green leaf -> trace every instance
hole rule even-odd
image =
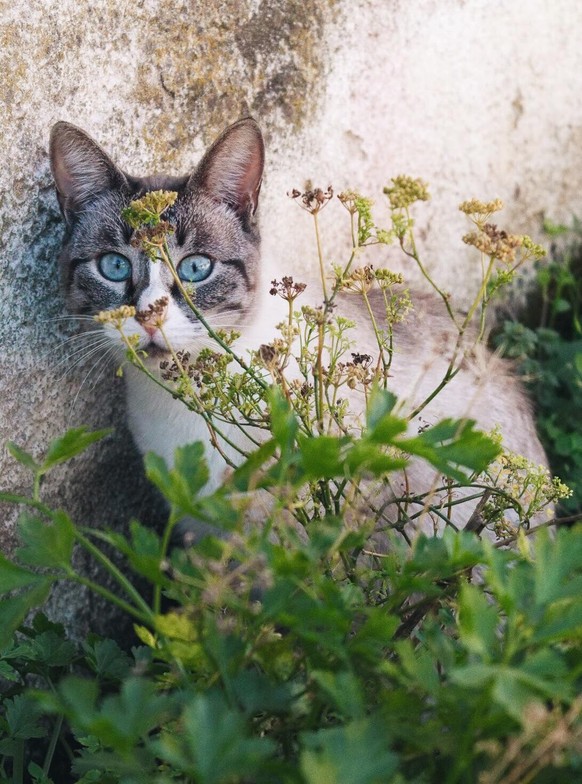
[[[307,784],[376,784],[388,782],[398,767],[398,758],[390,749],[390,740],[381,722],[374,717],[354,721],[343,727],[321,730],[315,733],[305,733],[302,737],[303,748],[300,758],[300,768]]]
[[[366,414],[366,424],[368,430],[372,430],[383,420],[385,416],[391,414],[397,399],[395,395],[389,391],[374,385],[367,407]]]
[[[378,476],[397,470],[406,466],[408,460],[387,454],[382,448],[364,439],[356,440],[349,437],[318,436],[316,437],[300,437],[299,442],[298,464],[302,472],[302,478],[307,480],[322,479],[331,479],[337,477],[352,477],[365,472]]]
[[[17,670],[15,669],[5,661],[0,661],[0,678],[10,681],[15,682],[19,682],[20,676]]]
[[[360,718],[365,712],[363,696],[360,682],[357,676],[348,671],[333,672],[328,670],[316,670],[311,673],[312,678],[332,702],[341,715],[347,719]]]
[[[8,451],[17,461],[35,473],[38,471],[38,465],[32,455],[31,455],[16,444],[9,441],[6,445]]]
[[[147,454],[144,459],[147,477],[154,483],[179,514],[196,516],[196,499],[199,492],[208,482],[209,474],[208,467],[204,454],[204,446],[202,442],[196,442],[176,449],[173,468],[169,468],[163,458],[151,452]]]
[[[84,425],[82,427],[71,429],[51,444],[40,467],[41,472],[45,473],[55,466],[70,459],[84,451],[92,444],[102,439],[111,433],[112,429],[105,429],[97,431],[89,431]]]
[[[480,656],[487,661],[491,660],[496,649],[496,636],[499,620],[497,608],[489,603],[483,591],[473,585],[462,583],[459,595],[459,630],[460,638],[468,650]]]
[[[17,565],[0,553],[0,594],[4,594],[16,589],[34,585],[43,580],[42,576]]]
[[[376,387],[372,392],[366,413],[367,432],[364,437],[372,443],[381,443],[387,445],[393,445],[395,436],[406,432],[407,426],[406,420],[391,414],[397,399],[391,392]]]
[[[37,662],[40,662],[49,667],[61,667],[69,665],[73,661],[76,652],[75,645],[70,641],[58,635],[54,631],[50,630],[40,634],[31,641],[31,652]]]
[[[501,451],[500,445],[484,434],[474,429],[475,422],[471,420],[458,420],[446,419],[436,425],[424,431],[416,437],[398,442],[399,447],[410,454],[424,458],[444,474],[462,483],[473,473],[481,473]]]
[[[185,709],[181,723],[184,740],[194,761],[197,780],[202,784],[219,784],[228,780],[252,779],[254,774],[261,769],[262,764],[273,754],[275,747],[273,742],[264,738],[249,738],[243,716],[228,707],[219,695],[207,693],[195,696]]]
[[[237,490],[241,492],[246,492],[252,487],[257,487],[256,475],[265,465],[274,454],[277,448],[277,443],[275,439],[270,439],[255,450],[248,457],[234,472],[228,480],[228,484],[233,486]]]
[[[0,651],[11,645],[14,634],[29,612],[35,607],[43,603],[47,597],[53,582],[55,578],[44,576],[41,581],[30,590],[17,596],[4,599],[0,602]]]
[[[10,699],[4,701],[6,719],[11,737],[15,739],[27,739],[44,737],[47,733],[46,728],[39,726],[37,722],[40,716],[40,709],[37,703],[25,695],[17,695]]]
[[[270,421],[271,431],[276,442],[280,447],[282,459],[285,460],[293,451],[298,428],[297,420],[291,408],[278,387],[275,386],[270,388],[267,396],[269,405]]]
[[[299,465],[302,470],[304,478],[310,480],[324,478],[332,478],[344,475],[345,471],[348,451],[352,443],[349,437],[320,436],[318,437],[300,437],[299,442]]]
[[[39,765],[34,762],[30,762],[27,769],[31,777],[33,784],[53,784],[53,781],[45,774],[43,770]]]
[[[65,512],[58,510],[52,514],[51,520],[47,522],[27,512],[23,513],[19,518],[18,527],[21,540],[24,546],[19,548],[16,553],[18,560],[30,565],[51,568],[60,567],[66,569],[70,568],[75,536],[73,523]]]

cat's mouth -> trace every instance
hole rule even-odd
[[[168,358],[172,353],[166,348],[160,346],[153,342],[151,342],[143,349],[147,354],[148,359],[159,360]]]

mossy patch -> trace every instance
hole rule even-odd
[[[258,116],[266,130],[286,124],[297,130],[314,109],[323,89],[325,58],[322,41],[325,24],[333,11],[334,2],[306,4],[296,0],[267,0],[258,7],[251,1],[226,3],[216,0],[198,8],[186,2],[168,8],[160,7],[154,34],[148,39],[147,56],[137,67],[135,93],[138,102],[152,113],[147,140],[151,148],[164,144],[163,156],[166,161],[179,156],[178,151],[196,135],[200,134],[204,143],[211,141],[226,123],[246,114]]]

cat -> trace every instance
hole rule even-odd
[[[275,333],[273,325],[283,317],[273,312],[275,304],[261,265],[257,210],[266,153],[261,132],[254,119],[245,118],[228,127],[208,150],[193,173],[180,177],[160,176],[134,177],[121,170],[92,138],[76,126],[61,121],[51,129],[50,159],[60,207],[66,226],[59,266],[69,310],[82,318],[129,303],[142,312],[164,296],[168,299],[163,330],[175,349],[186,349],[194,356],[209,338],[183,299],[165,265],[149,261],[145,254],[131,245],[132,230],[121,217],[122,208],[145,193],[160,189],[176,191],[179,198],[166,215],[176,229],[170,240],[170,250],[181,280],[195,285],[196,303],[212,326],[236,329],[242,334],[235,348],[239,353],[258,346]],[[500,428],[505,447],[545,466],[546,457],[536,434],[530,402],[506,362],[478,345],[466,358],[459,373],[423,411],[418,427],[438,422],[441,418],[471,416],[484,431]],[[412,295],[414,309],[403,323],[395,325],[394,350],[390,389],[411,408],[433,390],[445,374],[455,336],[450,319],[430,294],[417,292]],[[172,465],[175,447],[201,439],[206,445],[211,478],[204,492],[211,492],[223,482],[226,464],[218,451],[210,446],[206,423],[131,365],[125,371],[130,429],[141,452],[154,451]],[[167,356],[165,338],[152,322],[129,318],[124,331],[139,336],[139,348],[148,353],[146,362],[152,372],[159,372],[160,360]],[[414,461],[406,475],[409,490],[428,490],[436,472],[427,464]],[[354,336],[359,352],[375,353],[372,331],[358,325]],[[339,311],[354,316],[355,298],[339,298]],[[126,350],[117,331],[105,325],[108,335],[123,357]],[[457,523],[464,526],[474,506],[457,513]]]

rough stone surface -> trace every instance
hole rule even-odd
[[[123,392],[111,369],[66,357],[63,344],[69,334],[58,284],[56,256],[62,228],[51,184],[46,152],[49,127],[60,118],[88,129],[122,167],[136,174],[162,170],[187,172],[220,129],[243,114],[252,113],[264,127],[269,155],[262,207],[265,260],[275,275],[305,269],[316,262],[308,217],[288,200],[285,192],[309,178],[321,186],[354,187],[378,198],[378,216],[383,211],[381,189],[395,174],[408,173],[429,181],[433,200],[417,210],[423,256],[444,286],[453,286],[460,302],[475,283],[477,271],[468,250],[459,242],[467,224],[455,208],[461,199],[502,197],[508,203],[504,221],[510,229],[538,236],[543,214],[559,220],[582,212],[582,71],[577,31],[582,29],[582,6],[572,0],[504,2],[500,0],[340,0],[317,3],[281,0],[17,0],[0,4],[0,133],[4,158],[0,178],[0,443],[10,438],[36,454],[69,426],[116,427],[115,435],[51,477],[45,488],[48,501],[62,506],[88,525],[123,524],[132,514],[153,522],[158,501],[141,476],[140,461],[124,429]],[[83,631],[102,611],[88,597],[62,589],[53,601],[53,611]],[[321,213],[325,249],[337,261],[348,243],[337,205]],[[29,479],[0,446],[0,489],[25,490]],[[14,508],[0,507],[0,547],[9,551],[13,543]],[[379,257],[403,268],[396,249],[386,249]]]

